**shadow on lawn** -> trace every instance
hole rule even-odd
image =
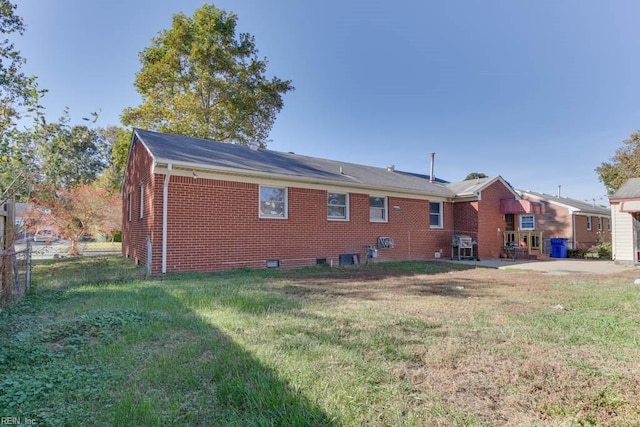
[[[220,330],[154,282],[137,282],[135,286],[91,286],[80,288],[57,286],[55,292],[63,298],[48,299],[52,291],[41,288],[30,302],[27,297],[18,310],[2,319],[23,339],[16,348],[16,358],[8,357],[12,361],[0,377],[20,377],[23,382],[41,378],[64,378],[67,372],[89,372],[92,376],[53,384],[48,390],[24,398],[24,403],[15,409],[25,414],[39,414],[39,421],[73,425],[81,420],[118,425],[307,425],[332,426],[336,423],[315,403]],[[30,303],[32,312],[39,311],[53,313],[37,322],[26,322],[22,312]],[[25,349],[36,349],[36,359],[25,356]],[[87,387],[100,392],[82,395]],[[75,402],[73,411],[66,409],[68,402]],[[20,385],[15,391],[16,395],[25,391]]]
[[[156,287],[147,287],[130,296],[145,302],[147,311],[152,313],[171,307],[169,316],[154,328],[161,327],[163,331],[153,339],[135,343],[135,350],[151,356],[145,357],[144,364],[135,375],[139,377],[136,387],[125,391],[125,399],[116,409],[120,418],[130,421],[134,419],[146,425],[151,420],[158,420],[161,425],[178,422],[196,425],[307,425],[330,426],[336,424],[321,409],[270,368],[264,365],[227,335],[201,318],[199,314],[189,309],[177,298]]]

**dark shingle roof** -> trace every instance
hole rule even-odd
[[[640,178],[631,178],[624,183],[611,197],[610,195],[610,200],[623,199],[640,198]]]
[[[404,171],[400,171],[396,170],[397,173],[402,174],[408,175],[416,177],[427,180],[430,180],[430,175],[426,174],[422,174],[411,172]],[[446,184],[450,182],[437,177],[434,177],[433,181],[437,183],[438,183]]]
[[[532,191],[518,190],[521,194],[530,195],[550,202],[564,205],[579,210],[580,212],[597,215],[610,215],[610,209],[607,207],[597,205],[593,207],[593,203],[565,197],[559,197],[552,195]]]
[[[184,166],[214,170],[249,172],[259,175],[311,179],[337,184],[365,186],[370,188],[393,189],[443,197],[453,197],[454,195],[446,186],[437,182],[431,183],[426,179],[413,174],[393,171],[389,171],[385,168],[375,167],[262,149],[254,150],[244,146],[216,142],[208,140],[135,129],[134,134],[136,139],[143,143],[148,149],[157,163],[178,163]]]

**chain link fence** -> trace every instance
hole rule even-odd
[[[31,282],[31,252],[29,247],[16,251],[6,251],[0,252],[0,305],[4,305],[11,301],[16,301],[22,298],[29,290]]]
[[[0,251],[0,306],[5,305],[12,301],[16,301],[22,298],[29,290],[31,283],[31,259],[44,259],[61,258],[69,256],[70,242],[65,240],[59,240],[42,242],[23,239],[15,242],[14,246],[15,250],[9,251]],[[94,256],[116,254],[121,254],[121,243],[104,241],[83,241],[77,246],[82,256]]]
[[[42,259],[61,258],[69,256],[69,251],[71,247],[71,242],[63,239],[58,239],[50,241],[39,241],[23,240],[16,243],[16,248],[23,249],[30,247],[33,259]],[[78,249],[81,255],[86,256],[92,256],[116,254],[120,254],[122,246],[120,242],[98,241],[87,240],[79,242]]]

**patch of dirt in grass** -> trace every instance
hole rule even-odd
[[[421,297],[438,296],[459,298],[464,298],[486,296],[485,292],[491,287],[485,283],[479,282],[469,271],[463,271],[452,274],[439,274],[433,275],[409,273],[403,271],[382,273],[375,270],[362,270],[361,276],[355,272],[338,274],[329,278],[310,278],[296,281],[292,284],[283,286],[283,291],[288,295],[305,299],[318,300],[350,298],[360,300],[383,300],[410,297]]]
[[[566,364],[564,351],[554,350],[531,349],[525,358],[514,357],[505,351],[493,354],[470,341],[462,342],[447,337],[437,348],[427,350],[421,363],[414,362],[397,365],[394,372],[397,378],[412,384],[412,393],[427,395],[445,402],[451,407],[473,415],[491,425],[518,426],[539,422],[608,425],[635,419],[640,410],[637,398],[640,387],[637,377],[611,378],[589,374]]]
[[[478,268],[433,274],[386,271],[355,270],[328,277],[309,277],[287,283],[282,289],[287,295],[311,302],[339,309],[341,313],[353,313],[362,310],[415,321],[415,325],[438,325],[437,330],[429,331],[403,327],[403,323],[393,330],[399,343],[406,343],[403,352],[413,354],[408,359],[392,361],[389,371],[399,381],[405,383],[411,395],[423,397],[415,400],[415,412],[424,412],[428,402],[439,402],[455,411],[460,411],[490,425],[515,426],[535,424],[630,425],[630,420],[640,420],[640,379],[637,362],[640,351],[631,349],[612,358],[605,343],[569,346],[559,342],[539,340],[536,334],[530,335],[528,319],[565,312],[577,301],[575,285],[583,283],[598,286],[618,286],[627,281],[632,285],[637,272],[633,271],[607,276],[593,275],[578,277],[551,276],[537,272],[509,271]],[[359,319],[361,328],[366,329],[366,320]],[[342,333],[346,336],[353,332],[346,328]],[[370,323],[380,319],[372,317]]]

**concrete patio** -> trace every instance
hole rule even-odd
[[[470,260],[459,260],[441,259],[442,262],[473,265],[501,269],[514,269],[538,271],[550,274],[613,274],[631,271],[637,271],[640,275],[640,268],[634,265],[620,265],[616,264],[612,261],[598,260],[589,260],[569,258],[551,258],[544,260],[536,260],[491,258],[493,259],[481,259],[480,261]]]

